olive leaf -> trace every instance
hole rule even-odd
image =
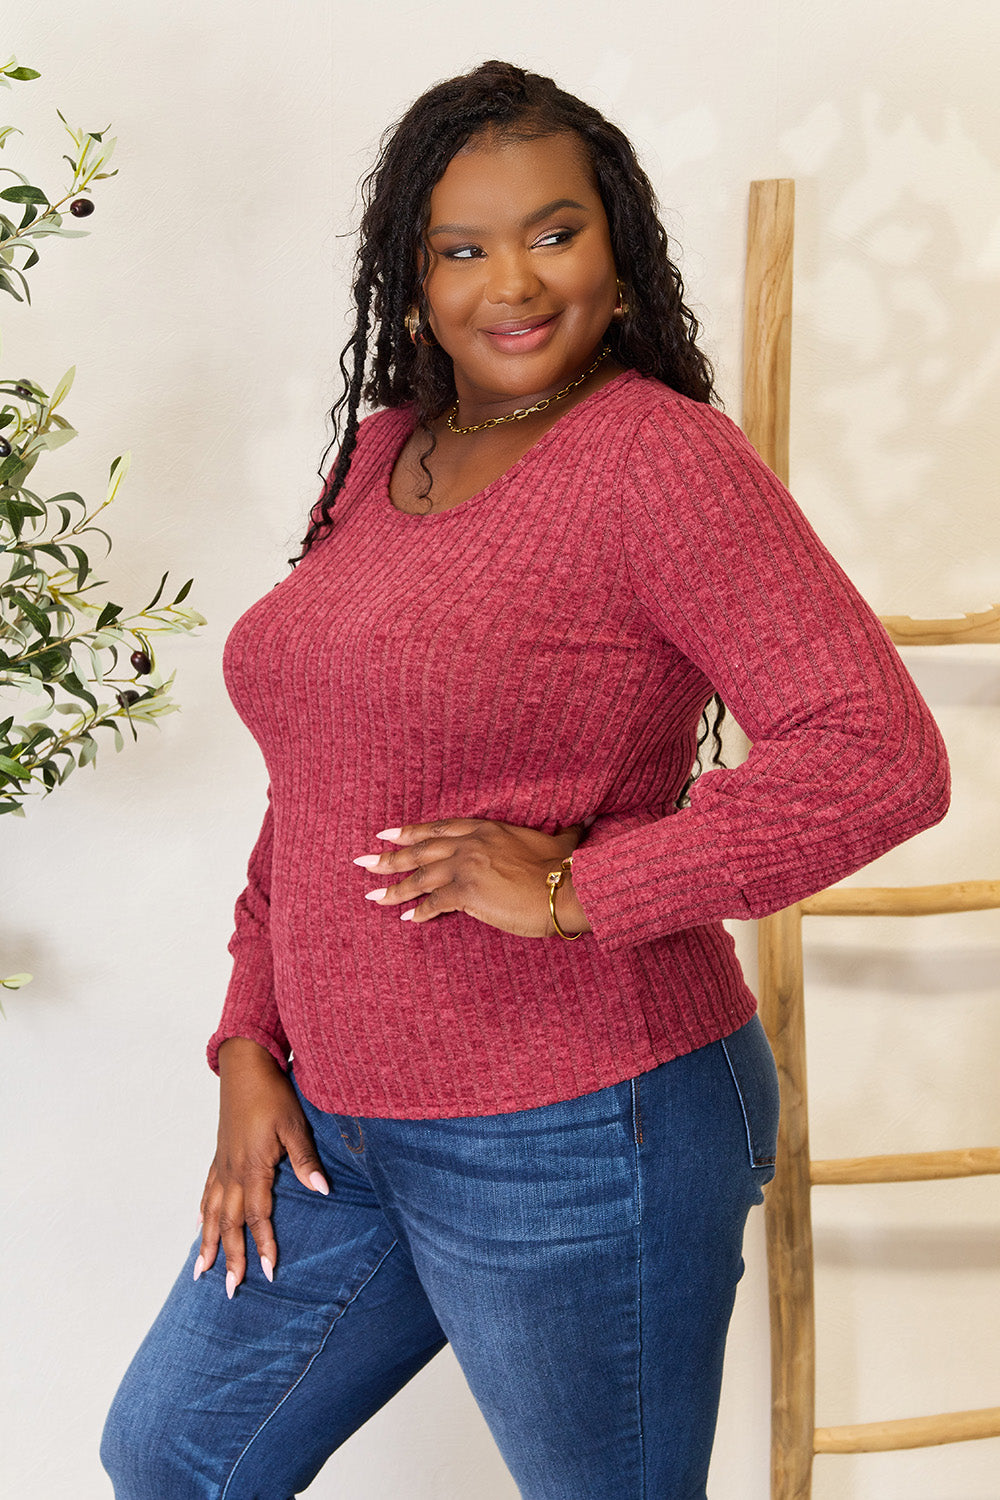
[[[37,71],[29,67],[18,66],[16,57],[12,55],[0,68],[0,86],[10,87],[9,80],[27,81],[32,80],[41,76]]]
[[[49,200],[43,191],[25,182],[20,186],[14,186],[0,191],[0,199],[14,203],[23,204],[40,204],[49,205]]]
[[[48,405],[50,415],[67,395],[72,387],[76,372],[75,364],[63,375],[56,385]]]

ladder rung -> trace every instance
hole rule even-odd
[[[1000,908],[1000,880],[975,880],[923,886],[901,887],[833,887],[803,900],[799,907],[804,915],[902,916],[927,915]]]
[[[928,1446],[1000,1436],[1000,1406],[982,1409],[962,1411],[909,1419],[815,1428],[814,1449],[816,1453],[854,1453],[888,1451]]]
[[[810,1180],[815,1185],[836,1185],[914,1181],[965,1177],[1000,1173],[1000,1148],[984,1147],[934,1152],[815,1160],[810,1163]]]
[[[1000,642],[1000,605],[995,605],[981,612],[967,613],[962,617],[941,619],[916,619],[906,616],[883,616],[881,621],[896,644],[925,645]]]

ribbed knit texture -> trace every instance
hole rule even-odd
[[[227,1036],[249,1036],[294,1065],[305,1094],[321,1108],[358,1115],[442,1117],[511,1111],[576,1096],[631,1076],[736,1030],[755,1010],[721,919],[761,916],[839,879],[944,815],[948,769],[936,727],[883,630],[781,486],[726,417],[630,370],[571,409],[500,479],[456,509],[421,518],[394,509],[388,479],[413,422],[408,411],[385,411],[365,420],[332,534],[234,626],[224,658],[229,691],[267,759],[272,799],[237,909],[233,978],[209,1059]],[[549,830],[597,817],[574,860],[574,885],[595,931],[576,942],[515,938],[458,913],[416,925],[362,898],[379,880],[352,864],[352,856],[378,849],[377,830],[444,817],[481,817]],[[693,761],[698,717],[717,689],[754,745],[746,764],[702,776],[685,811],[672,810]]]

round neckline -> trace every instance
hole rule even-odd
[[[415,429],[409,421],[398,442],[394,444],[382,480],[384,504],[394,516],[405,522],[417,522],[424,524],[443,521],[490,497],[498,487],[507,483],[518,474],[547,443],[552,436],[564,430],[577,414],[589,408],[605,396],[633,378],[641,378],[638,371],[628,367],[586,396],[558,418],[512,465],[483,488],[456,505],[441,511],[426,513],[404,511],[393,505],[390,489],[392,475],[404,447]]]

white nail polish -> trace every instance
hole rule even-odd
[[[390,841],[394,841],[400,837],[402,830],[401,828],[393,828],[380,831],[374,836],[378,838]]]
[[[369,870],[376,868],[378,866],[381,856],[376,854],[372,855],[365,855],[352,859],[355,864]]]
[[[226,1277],[226,1292],[227,1296],[231,1301],[234,1296],[237,1284],[235,1275],[232,1271],[228,1271]]]
[[[413,920],[416,911],[413,908],[402,913],[400,920],[402,921]]]
[[[194,1266],[193,1273],[193,1279],[196,1283],[205,1271],[205,1263],[204,1256],[199,1254]]]
[[[260,1259],[261,1266],[264,1276],[269,1283],[273,1282],[274,1272],[273,1264],[268,1257],[262,1256]]]
[[[387,895],[387,887],[366,892],[365,899],[371,901],[380,901]]]

